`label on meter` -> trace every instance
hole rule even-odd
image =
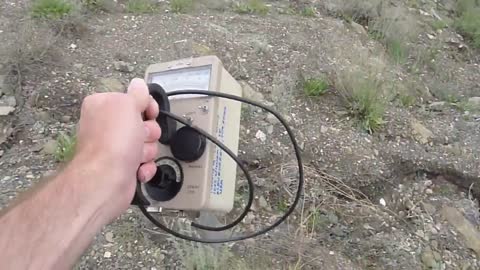
[[[190,67],[160,72],[151,74],[149,81],[151,83],[156,83],[163,87],[167,93],[172,91],[179,90],[209,90],[211,74],[211,64],[206,66],[194,67]],[[205,95],[183,95],[181,96],[174,96],[170,98],[188,98],[200,96],[201,97]]]
[[[222,162],[224,151],[220,147],[216,146],[213,162],[212,171],[212,175],[211,194],[219,195],[223,193],[224,186],[224,182],[222,174]],[[219,121],[217,131],[217,138],[220,142],[225,143],[225,125],[227,113],[227,107],[225,106],[222,113],[219,118]]]

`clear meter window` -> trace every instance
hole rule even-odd
[[[211,65],[206,66],[194,67],[166,71],[157,73],[150,74],[150,83],[156,83],[162,86],[165,90],[167,92],[178,90],[209,90],[210,79],[211,75]],[[186,97],[193,97],[194,95],[183,96]]]

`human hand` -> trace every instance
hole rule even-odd
[[[106,211],[107,218],[112,219],[119,215],[128,208],[135,192],[137,178],[141,181],[145,182],[151,179],[156,173],[156,166],[153,159],[158,155],[157,142],[161,133],[160,127],[155,120],[159,112],[158,105],[150,95],[146,83],[141,79],[133,79],[129,85],[127,93],[106,93],[94,94],[85,98],[82,105],[78,131],[76,155],[72,163],[81,168],[88,164],[88,170],[96,171],[90,175],[92,179],[85,179],[92,187],[103,199],[103,203],[108,204]]]

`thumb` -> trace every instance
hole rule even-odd
[[[144,80],[139,78],[134,78],[130,83],[127,92],[127,94],[133,97],[135,101],[137,107],[139,111],[143,113],[147,108],[149,104],[150,100],[150,96],[149,92],[148,87]]]

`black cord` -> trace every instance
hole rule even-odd
[[[249,196],[248,201],[241,215],[235,220],[231,223],[221,227],[212,227],[206,226],[192,222],[191,224],[192,226],[203,230],[216,231],[223,231],[231,228],[239,224],[248,213],[253,203],[254,195],[254,184],[248,171],[243,164],[239,158],[226,146],[221,142],[211,135],[202,129],[191,124],[184,119],[169,112],[161,110],[160,113],[165,115],[193,129],[200,134],[215,144],[228,154],[237,164],[243,172],[245,174],[249,188]]]
[[[282,124],[285,128],[290,139],[291,140],[298,165],[299,181],[296,194],[293,202],[284,214],[274,223],[261,230],[251,234],[224,239],[207,240],[182,234],[167,227],[157,220],[148,212],[144,206],[140,205],[140,209],[145,216],[155,225],[161,229],[177,237],[185,240],[206,243],[222,243],[243,240],[265,234],[279,225],[288,218],[288,217],[295,209],[301,197],[304,183],[304,175],[300,149],[292,131],[283,117],[276,112],[260,103],[237,96],[219,92],[200,90],[179,90],[167,93],[168,96],[185,95],[203,95],[212,96],[234,100],[259,107],[274,115]],[[215,230],[219,228],[205,226],[197,224],[196,228],[209,228],[206,230]],[[224,145],[223,144],[208,134],[213,139],[212,142],[224,150],[220,145]],[[246,208],[240,216],[245,216],[251,208]],[[202,135],[204,131],[195,127],[191,127]],[[235,222],[239,223],[238,218],[234,222],[225,226],[230,228],[236,225],[230,226]],[[231,155],[240,167],[244,165]],[[176,121],[180,117],[170,114],[164,114],[170,117],[170,116],[174,116]],[[249,190],[253,193],[253,183]],[[249,177],[248,172],[245,176]]]

